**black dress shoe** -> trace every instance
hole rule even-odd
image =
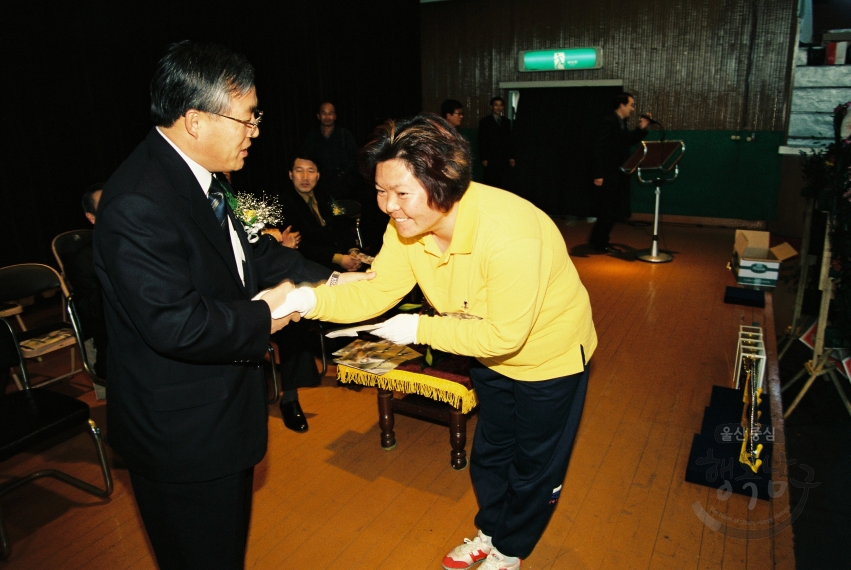
[[[280,407],[284,424],[289,429],[296,432],[304,432],[308,430],[308,424],[305,416],[300,406],[299,401],[286,402],[281,402]]]

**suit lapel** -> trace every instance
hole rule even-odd
[[[245,288],[239,275],[232,245],[221,230],[215,215],[205,194],[188,165],[163,137],[154,128],[146,137],[152,153],[163,168],[171,182],[176,194],[187,202],[190,217],[226,264],[239,287]],[[235,225],[238,233],[242,226]],[[246,250],[246,260],[250,259]]]

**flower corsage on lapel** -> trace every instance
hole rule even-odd
[[[228,202],[235,216],[242,224],[248,238],[249,243],[257,242],[262,231],[267,225],[272,226],[277,225],[283,219],[282,208],[276,197],[267,197],[264,193],[260,199],[252,194],[239,192],[235,196],[228,192],[227,197]]]

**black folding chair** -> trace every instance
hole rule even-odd
[[[37,359],[46,354],[65,348],[69,349],[72,369],[67,373],[38,384],[43,386],[74,375],[81,371],[76,365],[76,352],[73,347],[77,343],[72,325],[59,317],[45,322],[39,326],[29,328],[25,331],[13,332],[20,357],[19,365],[25,383],[31,384],[26,364],[26,359]],[[51,267],[40,264],[21,264],[0,268],[0,302],[9,302],[59,290],[63,295],[63,303],[68,295],[68,291],[59,274]],[[18,380],[19,388],[24,388]]]
[[[93,383],[97,399],[101,400],[106,398],[106,379],[98,376],[95,371],[94,361],[95,345],[91,338],[88,343],[83,336],[83,331],[88,329],[73,303],[75,285],[69,274],[73,272],[75,262],[79,263],[79,255],[84,248],[91,248],[93,233],[92,229],[81,229],[65,232],[54,237],[52,244],[52,250],[67,288],[72,293],[66,301],[69,320],[73,327],[81,353],[83,370],[88,374]],[[97,354],[97,358],[106,358],[106,354]]]
[[[104,480],[104,489],[97,487],[61,471],[53,469],[43,469],[21,477],[16,477],[0,485],[0,498],[29,482],[44,477],[53,477],[93,495],[104,498],[109,496],[114,488],[99,429],[90,418],[88,405],[72,397],[45,389],[32,389],[25,374],[22,390],[6,394],[0,400],[0,463],[18,454],[55,439],[62,434],[86,428],[93,439]],[[6,318],[0,318],[0,343],[4,344],[0,352],[0,366],[5,370],[21,364],[21,353],[14,329]],[[0,511],[0,558],[5,559],[11,553],[11,549],[3,517]]]

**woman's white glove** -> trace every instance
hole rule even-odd
[[[316,304],[316,297],[314,291],[311,287],[299,287],[288,294],[284,303],[272,311],[272,318],[276,319],[284,317],[294,312],[298,312],[303,317],[314,309]]]
[[[395,344],[402,345],[412,344],[416,343],[416,335],[418,326],[419,314],[399,314],[387,320],[379,327],[369,332],[372,334],[387,340]],[[299,290],[297,290],[289,295],[292,295]]]

